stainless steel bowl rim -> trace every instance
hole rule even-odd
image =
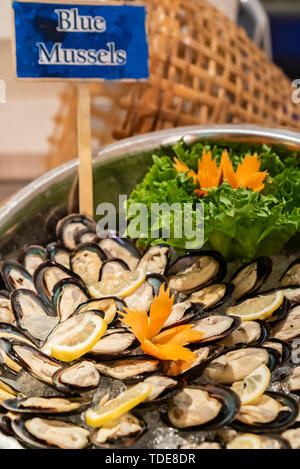
[[[96,152],[93,159],[93,163],[99,163],[108,159],[118,158],[122,155],[141,152],[157,148],[161,146],[174,144],[182,138],[188,143],[200,139],[238,139],[242,141],[248,141],[252,139],[264,139],[272,141],[274,143],[288,145],[300,150],[300,133],[279,129],[248,125],[215,125],[213,126],[192,126],[163,130],[128,138],[106,146]],[[50,171],[35,180],[8,200],[0,210],[0,226],[8,221],[12,216],[29,202],[36,195],[42,190],[46,190],[54,183],[66,178],[74,173],[78,166],[78,159],[73,160]]]

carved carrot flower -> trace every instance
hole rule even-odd
[[[125,313],[120,313],[123,322],[128,325],[132,333],[134,333],[140,343],[140,347],[144,352],[161,360],[177,360],[192,361],[196,359],[195,354],[183,346],[192,342],[199,341],[204,335],[200,332],[192,330],[193,325],[185,325],[172,328],[160,332],[164,324],[171,314],[174,300],[174,295],[170,296],[170,290],[162,285],[158,296],[155,296],[151,305],[149,317],[145,311],[124,308]]]
[[[257,154],[245,156],[243,162],[239,164],[235,172],[227,151],[224,150],[219,168],[218,169],[217,162],[212,157],[212,153],[203,150],[202,158],[198,160],[198,172],[197,174],[186,165],[175,158],[175,164],[173,164],[177,172],[182,172],[187,173],[188,176],[193,178],[195,184],[199,184],[200,189],[196,189],[195,192],[199,197],[207,195],[209,189],[218,187],[222,181],[227,181],[234,189],[238,189],[240,187],[250,189],[254,191],[262,191],[264,188],[264,181],[268,175],[268,171],[260,171],[261,164],[258,158]]]

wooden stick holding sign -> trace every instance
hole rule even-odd
[[[80,83],[77,85],[78,95],[77,123],[78,133],[78,146],[79,168],[79,202],[80,212],[93,217],[94,213],[93,200],[93,183],[92,160],[91,137],[91,101],[89,85],[84,83]]]
[[[83,3],[75,0],[19,0],[13,2],[13,20],[14,30],[13,41],[16,72],[16,78],[23,80],[56,81],[68,80],[78,81],[78,145],[79,167],[79,193],[80,211],[90,216],[94,216],[91,136],[91,100],[88,82],[101,80],[132,81],[145,80],[149,78],[148,58],[149,58],[146,29],[146,9],[142,2],[102,2],[92,1]]]

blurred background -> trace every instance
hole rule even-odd
[[[22,83],[15,80],[12,63],[11,28],[11,0],[0,0],[0,79],[6,82],[6,104],[0,104],[0,200],[4,199],[29,182],[49,169],[77,155],[72,136],[72,149],[68,140],[74,131],[76,113],[74,89],[63,84]],[[205,9],[201,0],[203,15],[211,15],[216,24],[220,24],[224,15],[224,30],[233,28],[232,24],[226,22],[228,17],[246,30],[248,36],[266,55],[259,56],[260,63],[272,61],[281,68],[290,79],[300,78],[300,0],[208,0],[222,12],[217,16],[209,9]],[[101,92],[98,88],[94,90],[93,121],[95,126],[94,147],[104,144],[118,138],[154,128],[145,126],[138,129],[131,125],[129,132],[128,121],[133,118],[129,111],[130,106],[136,106],[132,91],[126,88],[115,88],[103,87]],[[255,117],[240,113],[238,118],[230,112],[222,119],[215,122],[255,122]],[[197,122],[202,123],[214,123],[214,117],[204,116],[195,121],[195,111],[190,111],[190,119],[178,120],[178,124]],[[110,111],[126,92],[130,96],[121,111]],[[276,123],[293,127],[286,122],[264,117],[267,113],[261,112],[259,123]],[[102,135],[110,133],[104,127],[108,125],[116,130],[108,139]],[[251,49],[250,42],[245,45],[250,54],[259,54]],[[177,121],[171,119],[166,125],[177,125]],[[222,97],[222,87],[219,82],[218,96]],[[254,68],[257,62],[253,59],[251,63]],[[238,54],[236,45],[233,45],[235,54]],[[255,104],[251,103],[252,108],[255,112]],[[227,99],[230,93],[226,87]],[[243,37],[240,42],[245,44]],[[214,52],[212,44],[212,58]]]

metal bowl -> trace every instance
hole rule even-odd
[[[102,202],[110,202],[118,206],[118,194],[129,194],[138,182],[143,178],[151,162],[153,152],[172,145],[183,137],[187,143],[199,139],[209,141],[246,142],[271,144],[283,149],[300,151],[300,134],[282,130],[251,126],[243,126],[225,125],[205,127],[193,126],[155,132],[123,140],[99,150],[95,156],[93,164],[95,211],[98,204]],[[77,211],[77,175],[78,161],[74,160],[47,173],[30,184],[9,200],[0,210],[0,250],[2,257],[11,256],[26,243],[45,243],[53,237],[53,229],[58,218],[64,215],[69,211]]]

